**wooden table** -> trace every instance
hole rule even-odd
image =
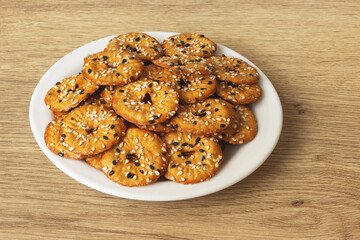
[[[360,34],[359,1],[284,1],[209,1],[134,1],[75,1],[2,1],[0,11],[1,49],[0,64],[0,129],[0,160],[0,239],[200,239],[360,239],[360,144],[360,83],[359,79],[360,73]],[[258,170],[246,179],[218,193],[190,200],[171,202],[147,202],[123,199],[107,195],[89,188],[68,177],[48,160],[35,142],[28,121],[28,110],[30,97],[37,83],[46,70],[65,54],[86,43],[107,36],[130,31],[166,31],[203,33],[216,42],[223,44],[246,56],[265,72],[278,91],[284,108],[284,124],[281,138],[274,152]]]

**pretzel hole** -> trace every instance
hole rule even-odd
[[[152,104],[153,103],[151,97],[149,93],[147,93],[143,96],[145,97],[140,101],[142,102],[149,103],[147,104]]]
[[[187,159],[188,158],[194,154],[196,152],[194,151],[190,151],[188,152],[181,152],[181,156],[182,156]]]
[[[201,112],[197,112],[195,113],[194,114],[194,115],[200,117],[204,117],[206,114],[206,112],[200,113]]]
[[[127,154],[126,157],[126,159],[130,161],[134,161],[138,159],[136,154]]]
[[[181,79],[177,81],[177,82],[181,88],[186,87],[187,86],[189,82],[186,82],[183,78],[179,78]]]
[[[90,129],[86,129],[86,131],[88,134],[92,134],[97,131],[98,128],[88,128]]]

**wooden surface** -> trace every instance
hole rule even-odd
[[[0,52],[0,135],[0,178],[0,239],[260,239],[360,239],[360,93],[360,43],[360,1],[278,1],[176,1],[73,1],[13,1],[0,0]],[[42,75],[60,58],[74,49],[86,43],[106,36],[130,31],[164,31],[204,33],[208,37],[241,53],[260,67],[273,83],[279,93],[284,109],[284,124],[281,138],[274,152],[258,170],[243,181],[215,194],[191,200],[171,202],[147,202],[123,199],[106,195],[80,184],[63,173],[48,160],[35,142],[28,121],[28,107],[32,92]]]

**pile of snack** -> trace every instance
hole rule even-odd
[[[202,35],[190,33],[171,36],[161,44],[155,38],[143,33],[128,33],[117,36],[110,40],[105,50],[85,57],[82,71],[79,75],[68,77],[57,83],[46,94],[45,103],[54,114],[55,120],[48,124],[44,136],[47,147],[54,153],[62,157],[73,159],[84,159],[92,166],[102,171],[111,180],[125,186],[141,186],[154,182],[161,176],[173,181],[185,184],[201,182],[210,178],[217,172],[223,160],[221,142],[240,144],[251,141],[257,135],[257,125],[256,120],[250,109],[244,105],[258,100],[262,93],[258,83],[259,75],[256,69],[242,60],[233,57],[215,56],[216,44]]]

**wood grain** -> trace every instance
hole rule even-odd
[[[295,239],[360,239],[360,137],[360,67],[360,26],[359,1],[229,1],[149,1],[9,1],[1,0],[0,17],[0,99],[0,152],[1,165],[0,172],[0,239],[99,239],[103,238],[124,239]],[[91,189],[68,177],[54,166],[39,149],[32,135],[28,121],[28,108],[31,95],[37,83],[46,70],[65,54],[86,43],[107,36],[130,31],[164,31],[204,33],[210,38],[239,52],[250,59],[265,72],[278,91],[284,108],[284,126],[280,141],[272,155],[256,172],[244,180],[223,191],[207,196],[191,200],[172,202],[147,202],[130,200],[109,196]]]

